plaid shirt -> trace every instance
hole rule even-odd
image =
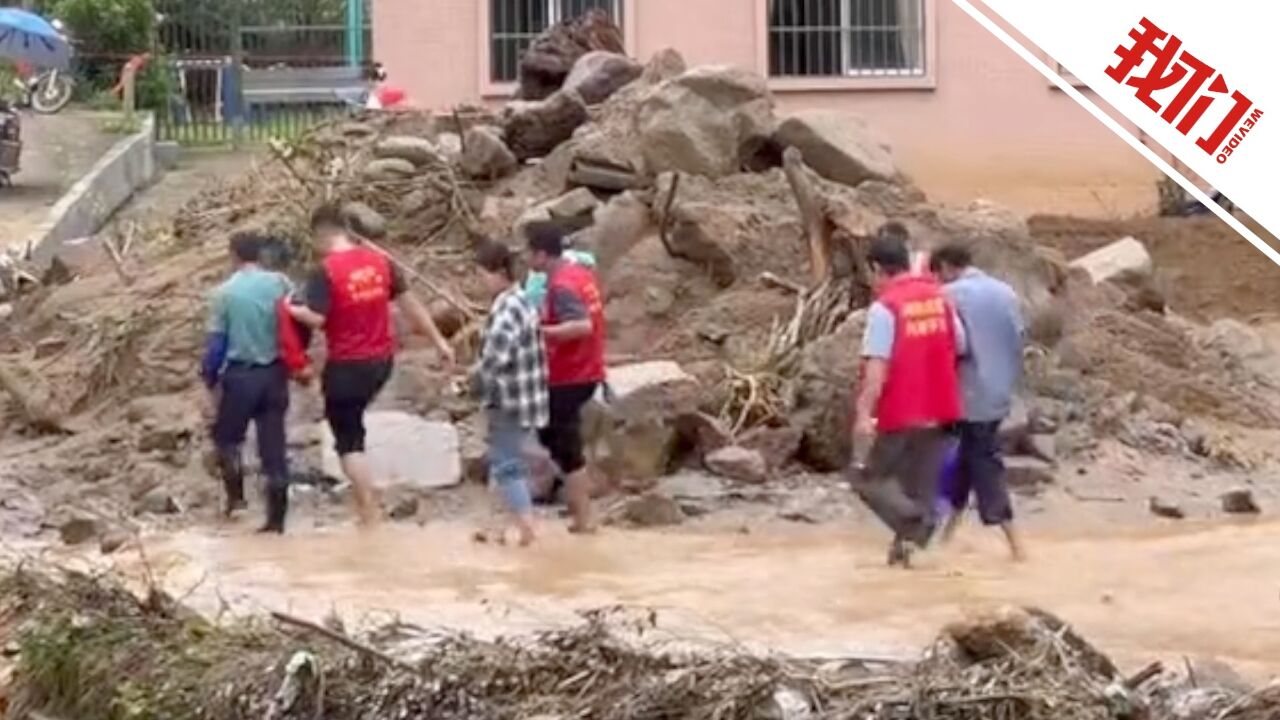
[[[534,429],[546,426],[549,420],[549,400],[547,367],[538,313],[523,298],[518,288],[514,287],[500,294],[492,305],[484,334],[480,361],[472,374],[472,385],[486,406],[516,415],[522,427]]]

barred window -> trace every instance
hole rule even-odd
[[[925,45],[924,0],[769,0],[769,65],[771,77],[843,76],[858,77],[917,77],[925,75]]]
[[[590,10],[599,9],[608,12],[615,23],[621,25],[623,0],[488,0],[490,4],[490,73],[492,82],[511,82],[517,79],[520,58],[533,39],[550,26],[562,21],[579,17]]]

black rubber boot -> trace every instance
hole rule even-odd
[[[266,520],[259,532],[283,534],[285,529],[285,523],[288,507],[288,478],[282,479],[273,478],[268,480],[267,488],[265,493],[266,499]]]
[[[232,450],[219,450],[218,455],[218,462],[223,481],[225,493],[225,516],[230,517],[237,511],[247,509],[247,503],[244,496],[244,470],[240,452],[238,448]]]

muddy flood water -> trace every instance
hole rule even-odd
[[[465,525],[387,526],[367,533],[344,527],[274,538],[245,535],[243,530],[197,531],[147,542],[147,564],[170,589],[206,612],[228,606],[239,612],[283,610],[317,620],[333,611],[350,621],[392,616],[427,627],[461,628],[484,634],[526,631],[572,620],[576,610],[620,604],[656,608],[661,626],[681,637],[737,642],[807,656],[852,654],[912,657],[949,621],[1004,604],[1031,604],[1061,614],[1124,666],[1138,665],[1153,659],[1217,658],[1231,663],[1259,681],[1280,675],[1280,523],[1190,525],[1078,537],[1031,535],[1031,560],[1019,566],[1006,562],[997,538],[975,527],[966,528],[953,546],[922,558],[919,568],[906,572],[883,567],[883,537],[874,531],[770,525],[748,534],[608,530],[592,538],[576,538],[549,526],[540,545],[527,550],[475,545]]]

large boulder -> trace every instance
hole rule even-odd
[[[625,192],[615,196],[607,203],[596,208],[593,214],[593,224],[575,235],[574,242],[576,248],[593,253],[596,259],[596,270],[601,279],[606,279],[615,265],[630,252],[645,236],[652,226],[650,209],[634,192]]]
[[[551,26],[531,42],[520,61],[517,97],[524,100],[538,100],[548,97],[563,86],[580,58],[591,51],[600,50],[621,54],[625,52],[624,41],[621,31],[605,11],[593,9],[579,17]]]
[[[860,348],[866,313],[860,310],[849,317],[836,331],[816,341],[804,349],[800,370],[795,380],[793,402],[796,410],[791,421],[802,433],[799,456],[803,462],[820,471],[839,471],[849,462],[852,394],[860,360]]]
[[[605,410],[613,422],[606,439],[607,457],[602,461],[608,474],[615,480],[645,481],[670,472],[679,443],[678,418],[696,411],[700,389],[698,382],[677,364],[669,361],[655,361],[609,368],[607,379],[612,393],[611,401]]]
[[[604,51],[592,51],[579,58],[564,83],[563,89],[576,90],[586,104],[593,105],[603,102],[620,89],[639,78],[644,69],[638,62],[623,54]]]
[[[781,469],[797,455],[803,439],[803,434],[799,429],[785,425],[778,427],[763,426],[751,429],[742,435],[737,442],[740,446],[759,452],[764,459],[769,470],[775,472]]]
[[[593,220],[593,212],[600,204],[596,197],[587,188],[577,188],[569,192],[528,209],[520,215],[512,227],[513,236],[523,239],[525,231],[531,224],[553,222],[559,225],[571,227],[591,224]]]
[[[458,485],[463,479],[459,432],[451,423],[430,421],[409,413],[394,411],[374,411],[367,414],[365,420],[367,431],[366,451],[376,485],[380,488],[431,489]],[[333,437],[326,423],[319,428],[322,439],[322,470],[327,477],[344,478],[333,444]]]
[[[738,172],[742,165],[742,150],[749,140],[771,134],[773,100],[763,79],[754,73],[727,66],[708,66],[696,68],[655,86],[640,104],[635,121],[647,170],[651,175],[671,170],[720,178]]]
[[[791,115],[780,123],[774,137],[782,147],[793,146],[799,149],[808,165],[825,178],[851,186],[856,186],[867,180],[893,181],[899,174],[890,147],[877,138],[862,116],[827,110],[804,110]]]
[[[575,130],[586,123],[590,118],[585,102],[576,90],[566,89],[554,93],[544,100],[510,103],[505,110],[503,117],[503,138],[507,146],[519,161],[544,157],[573,136]]]
[[[501,178],[514,172],[518,165],[517,158],[503,141],[499,130],[489,126],[477,126],[467,130],[463,138],[463,146],[460,163],[464,173],[472,178],[489,180]]]

